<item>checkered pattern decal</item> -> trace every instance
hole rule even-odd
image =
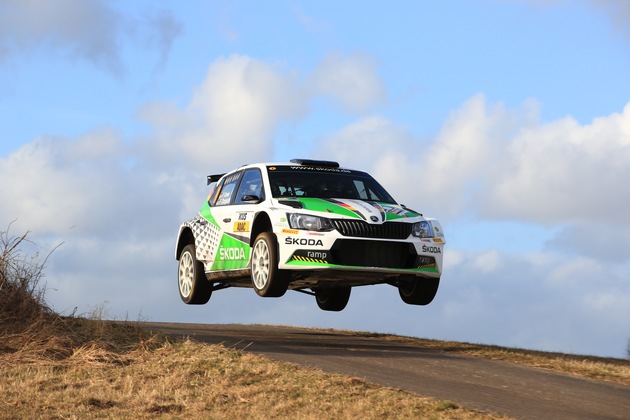
[[[191,228],[195,240],[196,254],[197,260],[202,261],[205,263],[214,261],[222,235],[221,231],[218,227],[201,217],[196,218],[184,224]]]

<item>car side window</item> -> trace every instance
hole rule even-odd
[[[219,192],[220,192],[222,188],[223,182],[221,181],[222,182],[217,182],[212,185],[211,184],[211,189],[210,193],[208,197],[208,203],[210,206],[214,206]]]
[[[229,205],[232,200],[234,190],[240,179],[243,172],[238,172],[233,174],[226,177],[223,181],[217,188],[218,188],[216,201],[214,205],[219,206]]]
[[[243,201],[244,197],[257,197],[260,201],[264,200],[264,192],[261,172],[257,169],[248,169],[243,174],[242,180],[237,191],[236,196],[235,204],[247,204],[249,201]]]

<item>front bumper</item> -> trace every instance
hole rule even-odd
[[[339,238],[334,241],[329,249],[315,248],[311,249],[303,248],[298,248],[291,250],[283,265],[278,268],[294,270],[311,270],[324,271],[331,270],[373,272],[377,277],[389,274],[411,274],[429,277],[440,277],[442,266],[443,243],[424,242],[371,240],[351,238]]]

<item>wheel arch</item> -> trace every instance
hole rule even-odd
[[[183,226],[180,230],[177,243],[176,250],[176,255],[175,253],[176,260],[180,260],[179,259],[184,248],[184,247],[190,244],[195,244],[194,236],[191,228],[187,226]]]
[[[267,213],[261,212],[256,215],[254,220],[252,229],[249,244],[252,248],[257,237],[260,233],[268,231],[272,233],[272,226],[271,221]]]

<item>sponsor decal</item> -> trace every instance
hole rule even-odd
[[[250,257],[250,249],[248,240],[243,233],[242,240],[237,237],[238,234],[224,233],[217,248],[213,248],[213,262],[210,271],[224,270],[241,269],[246,268]]]
[[[241,172],[237,172],[229,176],[224,180],[223,185],[226,185],[231,183],[239,179],[241,175]]]
[[[243,248],[219,248],[219,256],[220,260],[240,260],[245,259],[245,253]]]
[[[383,206],[384,211],[401,217],[408,217],[408,212],[404,209],[391,206]]]
[[[323,246],[323,243],[321,239],[307,238],[302,238],[288,237],[286,238],[285,239],[285,244],[288,245],[292,245],[313,246]]]
[[[310,258],[316,259],[325,260],[328,258],[328,253],[324,251],[323,252],[317,251],[308,251],[306,254],[307,257]]]
[[[434,263],[431,263],[427,264],[420,265],[416,268],[425,271],[437,271],[437,265]]]
[[[431,246],[423,245],[422,248],[422,252],[425,252],[437,254],[441,254],[441,248],[436,246]]]
[[[274,171],[276,170],[276,167],[272,166],[267,168],[269,169],[267,170]]]
[[[247,219],[247,213],[238,213],[238,219],[239,221],[243,221]]]
[[[250,222],[244,221],[238,221],[234,223],[234,232],[249,232],[250,228]]]
[[[381,216],[381,220],[384,221],[385,219],[385,214],[381,206],[373,202],[365,202],[356,200],[352,202],[354,202],[356,206],[361,208],[365,213],[369,214],[373,214],[375,209],[379,212]],[[374,216],[370,216],[370,220],[374,222],[378,222],[379,220],[377,216],[373,215]]]
[[[327,167],[305,166],[290,166],[290,169],[294,170],[307,171],[321,171],[328,172],[349,173],[353,173],[349,170],[339,168]]]
[[[375,202],[367,202],[379,211],[381,218],[382,221],[385,221],[386,217],[386,213],[383,207],[379,204]]]
[[[335,199],[325,199],[323,200],[327,201],[352,212],[361,217],[361,219],[366,220],[365,216],[358,210],[348,203],[343,202]]]
[[[285,234],[291,234],[295,235],[299,234],[299,231],[297,230],[283,228],[281,232]]]
[[[328,251],[315,251],[301,250],[297,250],[291,257],[289,261],[298,261],[304,263],[330,264],[330,256]]]

